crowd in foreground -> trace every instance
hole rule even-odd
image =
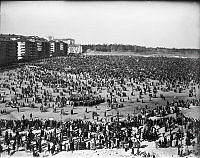
[[[157,148],[166,148],[171,147],[179,149],[177,154],[181,156],[188,155],[192,152],[195,153],[194,147],[199,143],[200,137],[199,129],[200,125],[200,121],[186,117],[182,114],[178,103],[176,106],[158,106],[153,109],[141,109],[140,114],[134,115],[128,115],[125,119],[121,120],[118,115],[111,120],[113,121],[105,123],[85,121],[81,120],[64,121],[48,120],[43,120],[27,118],[20,120],[0,120],[0,126],[1,130],[0,133],[2,139],[1,141],[0,152],[7,152],[9,155],[23,148],[27,152],[32,151],[34,156],[39,156],[40,153],[47,152],[51,153],[53,155],[61,151],[66,151],[100,149],[124,148],[126,151],[130,149],[133,155],[153,156],[152,153],[141,153],[139,148],[142,148],[141,142],[146,141],[154,141]],[[156,116],[157,116],[157,119],[151,119]]]
[[[109,148],[124,148],[126,151],[130,149],[132,154],[137,155],[142,155],[146,157],[155,157],[154,153],[149,153],[141,152],[139,148],[143,148],[142,142],[147,141],[154,141],[158,148],[178,147],[177,154],[181,156],[188,155],[192,152],[197,154],[195,147],[199,143],[200,137],[199,129],[200,125],[200,121],[185,116],[181,113],[183,108],[190,108],[191,106],[199,106],[199,100],[195,97],[199,88],[198,68],[199,59],[157,58],[132,57],[122,56],[91,56],[87,57],[74,57],[46,59],[39,63],[32,64],[32,66],[17,69],[6,74],[12,82],[8,83],[1,83],[1,88],[5,88],[9,89],[9,93],[15,95],[7,105],[18,109],[19,112],[21,107],[30,106],[36,107],[39,103],[41,111],[52,107],[54,112],[58,108],[68,106],[72,107],[71,114],[73,114],[73,107],[76,106],[95,106],[107,102],[112,109],[113,103],[123,103],[124,99],[128,100],[137,93],[138,95],[137,102],[148,96],[150,98],[157,98],[157,91],[182,93],[182,91],[189,89],[188,97],[194,98],[186,101],[183,99],[175,100],[171,103],[167,101],[167,106],[160,105],[153,108],[147,106],[137,111],[137,113],[121,118],[119,113],[115,116],[111,117],[110,121],[106,122],[97,121],[93,122],[79,119],[70,121],[47,120],[34,119],[31,113],[29,118],[24,117],[20,120],[1,120],[0,124],[1,145],[0,152],[6,152],[10,155],[17,151],[22,149],[28,152],[32,152],[34,156],[38,156],[42,153],[47,152],[53,155],[61,151],[87,150]],[[107,93],[104,97],[99,93],[106,87]],[[6,102],[2,94],[2,103]],[[159,96],[165,100],[164,95]],[[131,89],[129,94],[126,89]],[[45,87],[51,88],[51,90],[43,88]],[[53,93],[59,93],[55,97]],[[4,109],[1,113],[7,113]],[[150,80],[156,80],[154,83]],[[104,115],[106,118],[106,110]]]

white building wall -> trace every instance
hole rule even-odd
[[[61,44],[60,42],[60,50],[61,50],[65,49],[62,47],[64,47],[62,42]]]
[[[23,58],[23,56],[25,53],[25,42],[17,42],[17,48],[18,46],[17,50],[17,54],[18,60]]]
[[[42,42],[37,42],[37,49],[38,51],[42,51]]]
[[[55,42],[50,42],[50,58],[54,52],[55,54]]]
[[[82,46],[80,45],[69,45],[68,48],[68,53],[71,54],[69,53],[74,54],[82,53]]]

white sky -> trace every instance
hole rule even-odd
[[[74,38],[77,43],[85,44],[92,43],[96,44],[101,43],[111,43],[134,44],[144,46],[151,47],[188,48],[200,48],[200,6],[198,3],[174,2],[118,2],[87,2],[41,1],[4,2],[1,2],[1,22],[0,29],[1,33],[10,33],[26,35],[37,35],[43,37],[47,37],[52,35],[56,38]]]

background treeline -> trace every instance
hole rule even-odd
[[[157,48],[148,47],[133,45],[115,44],[91,44],[87,45],[82,45],[83,52],[86,52],[91,50],[94,51],[111,52],[119,51],[120,52],[130,52],[141,53],[139,52],[154,53],[158,52],[161,53],[182,53],[188,55],[186,54],[190,53],[188,54],[193,53],[199,54],[200,52],[200,50],[198,49],[180,49],[172,48],[156,47]]]

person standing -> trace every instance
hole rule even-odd
[[[3,148],[1,144],[1,141],[0,143],[0,158],[1,156],[2,151],[3,153]]]
[[[10,147],[9,145],[7,150],[9,157],[10,155]]]
[[[50,149],[50,143],[48,141],[47,150],[50,154],[51,147]]]
[[[53,155],[55,151],[55,145],[54,143],[51,149],[51,154]]]

